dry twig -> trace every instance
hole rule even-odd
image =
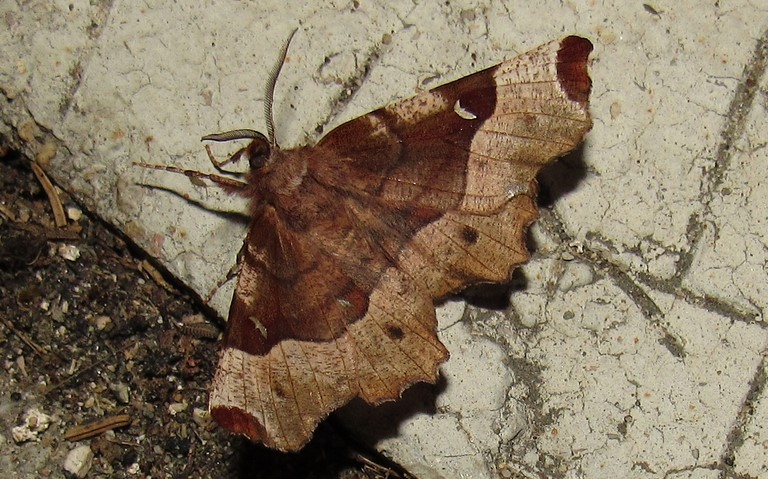
[[[122,414],[91,422],[71,428],[65,434],[65,439],[75,442],[97,436],[109,430],[126,426],[130,424],[131,420],[130,416],[126,414]]]
[[[53,211],[55,225],[60,228],[66,226],[67,222],[66,215],[58,193],[45,172],[36,162],[32,162],[31,165],[32,170],[47,195]]]

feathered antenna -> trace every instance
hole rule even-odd
[[[263,134],[257,131],[250,129],[238,129],[220,133],[210,134],[202,137],[201,141],[216,141],[221,142],[244,139],[249,139],[264,138]]]
[[[275,131],[272,106],[273,102],[274,92],[278,76],[284,63],[291,40],[298,29],[294,29],[290,34],[283,46],[280,52],[278,59],[276,63],[270,72],[265,92],[264,104],[266,125],[267,125],[267,134],[270,145],[273,149],[278,147],[275,138],[274,131]]]

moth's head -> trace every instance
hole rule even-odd
[[[256,132],[259,136],[253,138],[251,142],[241,151],[240,158],[247,161],[251,171],[255,171],[263,167],[267,162],[271,153],[271,144],[263,134]]]

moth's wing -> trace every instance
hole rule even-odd
[[[259,212],[250,228],[243,264],[231,310],[227,334],[211,392],[210,407],[219,424],[280,450],[297,450],[308,440],[320,419],[358,395],[371,404],[397,398],[407,386],[419,381],[435,382],[439,363],[447,359],[447,351],[437,338],[433,299],[474,282],[506,280],[512,267],[527,259],[523,238],[525,227],[536,217],[534,175],[542,165],[574,148],[590,126],[586,105],[590,86],[585,63],[592,46],[585,40],[571,36],[490,69],[365,115],[334,130],[314,148],[299,153],[312,155],[300,190]]]
[[[542,166],[575,149],[591,126],[587,103],[591,86],[586,60],[593,47],[588,40],[578,37],[565,37],[496,66],[364,115],[334,129],[318,145],[334,163],[311,162],[311,174],[322,183],[344,193],[347,198],[374,197],[389,208],[374,212],[352,206],[364,226],[384,238],[401,238],[397,244],[382,244],[397,266],[436,298],[476,282],[499,282],[507,280],[513,268],[528,259],[524,238],[526,227],[537,217],[535,176]],[[413,217],[428,216],[435,218],[418,227],[400,228],[402,210],[410,210]]]
[[[333,164],[315,164],[313,173],[321,182],[343,190],[362,192],[393,202],[407,202],[444,211],[462,211],[485,214],[496,211],[511,198],[519,194],[535,195],[530,184],[542,166],[574,149],[591,126],[588,110],[588,99],[591,83],[587,71],[587,58],[593,46],[587,39],[568,37],[547,44],[513,59],[434,89],[407,100],[394,103],[341,125],[322,139],[317,146],[332,152]]]
[[[323,205],[312,224],[300,227],[281,212],[269,206],[255,218],[250,228],[234,298],[231,306],[225,339],[210,394],[210,411],[220,425],[271,447],[285,451],[297,451],[310,439],[317,424],[331,412],[358,396],[372,404],[397,398],[408,385],[421,381],[436,382],[436,366],[447,358],[448,352],[435,335],[436,321],[432,297],[403,273],[391,268],[391,262],[371,239],[370,232],[354,224],[355,220],[324,186],[307,180],[299,197],[302,201]]]

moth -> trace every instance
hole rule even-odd
[[[168,167],[160,168],[210,180],[233,193],[249,197],[251,222],[241,254],[240,269],[218,364],[210,393],[210,413],[224,428],[281,451],[297,451],[309,441],[319,421],[357,396],[373,405],[396,399],[414,382],[437,382],[438,367],[450,355],[436,335],[435,301],[475,283],[508,281],[514,268],[529,259],[524,240],[527,229],[537,216],[535,176],[542,166],[575,149],[591,126],[588,105],[591,83],[587,69],[592,44],[584,38],[571,36],[545,44],[510,60],[353,119],[332,130],[315,145],[283,150],[275,142],[271,106],[276,79],[288,48],[286,43],[267,89],[265,104],[268,135],[246,129],[205,136],[203,140],[222,141],[247,138],[251,142],[222,164],[210,159],[217,167],[233,161],[248,161],[247,182]]]

